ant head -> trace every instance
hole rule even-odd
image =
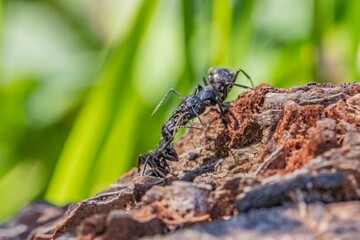
[[[209,70],[209,73],[208,80],[211,86],[213,86],[219,93],[223,101],[224,100],[225,100],[228,94],[234,85],[234,83],[237,77],[238,73],[239,72],[235,73],[226,68],[214,68]]]

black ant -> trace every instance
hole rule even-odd
[[[178,156],[174,148],[169,141],[165,141],[165,139],[162,139],[158,147],[155,151],[151,151],[145,155],[140,155],[138,161],[138,172],[140,175],[140,165],[144,163],[143,171],[141,172],[141,176],[155,176],[165,178],[168,173],[170,172],[170,168],[166,161],[166,159],[172,161],[178,161]],[[151,169],[152,170],[146,171],[146,169],[147,165],[150,165]]]
[[[227,122],[224,111],[224,102],[228,94],[234,86],[250,89],[253,89],[247,86],[235,83],[239,73],[242,72],[250,81],[253,86],[252,80],[246,72],[240,69],[234,73],[228,69],[224,68],[213,68],[215,69],[210,69],[208,79],[202,78],[205,86],[197,85],[193,94],[187,97],[184,97],[175,90],[171,88],[159,103],[153,112],[152,117],[171,93],[175,94],[180,97],[182,101],[167,122],[162,126],[162,136],[168,140],[172,139],[180,127],[195,128],[191,126],[189,127],[185,126],[189,121],[197,117],[204,128],[204,124],[201,120],[200,116],[205,110],[206,106],[210,106],[218,104],[220,111],[220,113],[225,123]]]
[[[187,127],[186,124],[191,120],[197,116],[200,120],[199,114],[205,111],[205,106],[201,100],[196,96],[191,96],[184,98],[176,92],[183,100],[179,107],[175,110],[170,118],[162,127],[162,135],[163,137],[156,151],[150,151],[148,154],[139,156],[138,165],[138,171],[140,174],[140,167],[141,163],[144,163],[144,167],[141,175],[153,175],[164,178],[170,171],[170,169],[165,159],[172,161],[178,161],[178,157],[176,152],[172,145],[170,144],[173,140],[175,135],[178,131],[180,127]],[[145,172],[148,163],[152,169],[147,172]],[[170,91],[176,91],[171,89]]]
[[[210,69],[208,79],[202,78],[205,86],[197,85],[192,95],[184,97],[173,89],[170,89],[154,110],[152,116],[154,115],[159,108],[171,93],[175,94],[180,97],[182,101],[172,114],[168,121],[163,124],[162,129],[162,139],[158,147],[155,152],[150,151],[148,154],[139,157],[138,168],[140,173],[140,164],[144,161],[144,168],[141,175],[154,175],[160,177],[164,177],[171,171],[165,159],[172,161],[178,161],[178,157],[176,151],[170,144],[173,140],[175,135],[181,127],[186,128],[197,128],[190,126],[185,126],[188,122],[197,117],[204,128],[204,124],[199,116],[205,111],[206,106],[219,105],[220,113],[225,123],[227,123],[223,107],[225,107],[224,102],[228,94],[234,86],[236,86],[248,89],[253,89],[250,87],[235,83],[239,73],[242,72],[250,81],[253,86],[252,80],[246,72],[240,69],[235,72],[235,73],[225,68],[216,68],[214,69]],[[152,169],[147,173],[145,172],[148,163]]]

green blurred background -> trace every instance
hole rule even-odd
[[[211,66],[225,66],[234,69],[241,67],[250,75],[256,85],[263,82],[271,83],[278,87],[288,87],[314,81],[340,83],[359,80],[359,47],[360,1],[326,0],[259,0],[255,1],[203,0],[176,1],[172,0],[32,0],[0,0],[1,15],[0,110],[0,222],[8,219],[27,203],[44,198],[59,205],[87,198],[106,188],[136,163],[138,155],[156,147],[160,137],[161,125],[179,101],[176,97],[171,97],[154,118],[150,118],[152,109],[172,86],[184,95],[189,94]],[[234,99],[241,90],[235,88],[227,100]],[[243,77],[239,82],[246,83]]]

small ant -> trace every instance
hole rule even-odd
[[[175,94],[182,99],[182,101],[172,114],[167,122],[164,123],[162,127],[162,139],[158,147],[155,152],[151,151],[145,155],[140,155],[138,163],[138,170],[140,174],[140,164],[144,162],[144,168],[141,175],[153,175],[164,178],[170,171],[169,165],[167,164],[166,159],[173,161],[178,161],[177,153],[171,144],[179,128],[199,128],[185,125],[194,118],[198,118],[200,123],[205,128],[200,116],[205,111],[207,106],[212,106],[218,104],[221,116],[226,124],[228,122],[225,116],[224,109],[225,105],[224,102],[228,94],[234,86],[249,89],[253,89],[250,87],[235,83],[239,73],[242,72],[251,82],[253,87],[253,82],[247,73],[241,69],[237,70],[235,73],[225,68],[215,68],[209,70],[208,79],[202,78],[205,86],[197,85],[192,95],[184,97],[175,90],[171,88],[159,103],[153,112],[152,116],[156,113],[159,108],[171,93]],[[147,164],[151,166],[152,170],[145,172]]]
[[[220,113],[225,123],[227,122],[224,111],[224,101],[234,85],[242,88],[253,89],[250,87],[235,83],[239,73],[241,72],[250,80],[252,85],[253,85],[251,78],[246,72],[241,69],[238,70],[234,73],[228,69],[224,68],[213,68],[215,69],[210,69],[208,79],[202,78],[205,86],[197,85],[193,94],[187,97],[184,97],[175,90],[171,88],[159,103],[151,115],[153,116],[171,93],[175,94],[180,97],[182,101],[167,122],[162,126],[162,136],[168,140],[172,139],[180,127],[195,128],[191,126],[189,127],[185,126],[189,121],[197,117],[204,128],[204,126],[200,116],[205,110],[207,106],[211,106],[218,104],[220,111]]]
[[[170,168],[166,161],[166,159],[172,161],[178,161],[178,156],[173,146],[170,142],[165,141],[165,139],[162,139],[158,147],[155,151],[151,151],[148,153],[144,155],[140,155],[138,161],[138,172],[142,176],[155,176],[165,178],[168,173],[170,172]],[[151,166],[151,170],[146,171],[147,164]],[[140,168],[140,164],[144,164],[143,171],[141,172]]]

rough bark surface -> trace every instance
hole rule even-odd
[[[313,84],[287,89],[278,89],[266,84],[260,85],[253,90],[242,93],[231,105],[228,114],[229,124],[225,127],[216,108],[210,109],[201,117],[206,126],[206,130],[191,129],[175,146],[180,158],[179,162],[168,162],[173,170],[166,179],[151,177],[138,177],[135,168],[121,178],[107,190],[94,197],[72,205],[65,209],[42,203],[29,205],[14,220],[0,226],[0,239],[68,239],[74,237],[85,240],[120,239],[204,239],[254,239],[258,238],[275,239],[356,239],[360,234],[360,84],[352,83],[339,86],[328,84]]]

